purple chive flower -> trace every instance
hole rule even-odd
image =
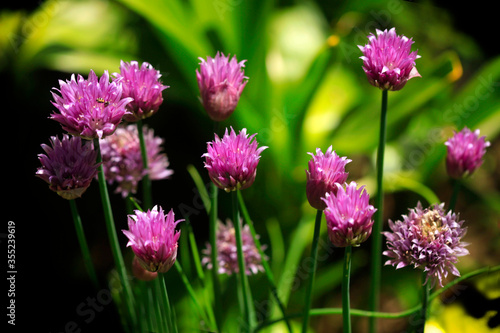
[[[447,154],[446,163],[447,171],[450,177],[457,179],[470,175],[483,164],[482,158],[486,151],[486,147],[490,146],[490,142],[485,140],[485,136],[479,138],[480,131],[478,129],[473,132],[469,129],[466,126],[462,131],[457,133],[444,144],[447,146]]]
[[[245,189],[251,186],[255,179],[256,175],[256,169],[259,162],[261,152],[267,148],[264,146],[257,149],[258,143],[254,140],[255,134],[248,136],[244,127],[237,136],[233,128],[229,134],[227,127],[224,135],[221,140],[216,133],[214,142],[207,143],[207,150],[209,151],[201,156],[206,158],[204,164],[208,172],[210,178],[216,186],[228,192],[232,191]]]
[[[139,182],[147,173],[151,180],[156,180],[165,179],[169,177],[173,174],[173,170],[168,169],[169,163],[167,156],[162,151],[163,140],[159,137],[155,137],[153,129],[148,129],[147,126],[143,126],[144,138],[148,160],[148,170],[144,169],[143,164],[137,128],[137,126],[131,124],[127,126],[119,126],[114,135],[108,137],[101,141],[100,146],[105,176],[109,184],[115,183],[118,185],[115,192],[121,193],[124,198],[130,193],[136,193]]]
[[[377,209],[369,204],[369,194],[365,191],[363,185],[358,189],[355,181],[345,185],[345,189],[341,184],[336,184],[337,189],[336,193],[334,192],[326,193],[323,199],[326,204],[326,208],[324,211],[327,224],[328,235],[331,242],[337,247],[358,246],[363,242],[371,235],[373,223],[372,216]]]
[[[127,246],[131,247],[139,262],[145,269],[151,272],[165,273],[172,267],[175,262],[177,254],[178,240],[181,232],[175,230],[176,225],[184,220],[175,220],[173,209],[166,215],[161,207],[156,206],[151,210],[146,211],[148,212],[135,211],[135,215],[128,215],[128,222],[129,230],[122,230],[129,240]]]
[[[162,91],[170,87],[162,84],[160,72],[147,62],[143,62],[140,67],[137,61],[126,62],[120,61],[120,73],[115,73],[112,75],[121,81],[123,88],[123,97],[130,97],[134,100],[128,104],[127,109],[132,112],[123,117],[126,121],[133,122],[150,117],[157,112],[163,101]]]
[[[127,113],[125,107],[133,98],[122,98],[122,86],[119,80],[109,82],[109,75],[106,70],[100,79],[91,69],[87,81],[79,74],[76,80],[74,74],[71,76],[71,80],[65,82],[59,79],[60,89],[53,88],[60,93],[60,96],[53,92],[52,93],[54,100],[53,105],[57,108],[58,112],[53,113],[50,118],[59,122],[64,130],[73,135],[80,136],[86,139],[103,138],[114,133],[123,116]]]
[[[89,186],[93,178],[97,175],[99,164],[96,163],[97,153],[93,148],[92,142],[85,142],[82,146],[82,141],[80,137],[75,137],[64,134],[61,141],[55,136],[51,138],[51,147],[44,144],[40,145],[46,154],[39,154],[38,157],[42,165],[36,172],[36,176],[44,180],[49,184],[49,188],[65,199],[71,200],[80,197],[86,190]]]
[[[371,33],[368,37],[369,41],[367,45],[363,46],[357,45],[364,54],[360,57],[363,61],[363,68],[370,83],[374,86],[384,90],[396,91],[402,89],[408,80],[414,77],[421,77],[415,66],[415,60],[421,57],[415,51],[411,53],[411,46],[414,42],[410,39],[404,36],[398,36],[394,28],[387,31],[376,30],[377,36]]]
[[[216,58],[207,57],[206,61],[201,57],[200,71],[196,70],[196,75],[201,96],[201,101],[210,118],[215,121],[222,121],[228,118],[232,114],[236,107],[242,92],[247,83],[248,77],[244,76],[243,66],[246,60],[238,62],[235,56],[230,60],[229,54],[227,57],[217,52]]]
[[[131,269],[133,276],[139,280],[144,281],[151,281],[157,278],[158,273],[147,270],[143,267],[138,258],[134,254],[134,256]]]
[[[454,264],[458,261],[457,257],[466,255],[470,252],[465,248],[468,244],[460,241],[466,233],[466,228],[462,227],[464,221],[459,221],[457,215],[451,211],[444,212],[444,203],[435,205],[431,208],[423,209],[419,201],[416,208],[410,209],[408,215],[403,215],[403,220],[394,222],[389,219],[389,226],[392,232],[383,232],[387,240],[387,250],[382,253],[390,258],[385,264],[394,266],[398,269],[410,265],[423,269],[427,273],[426,284],[430,278],[432,287],[438,281],[440,286],[444,285],[442,280],[447,277],[448,271],[457,276],[461,276]]]
[[[308,164],[310,170],[306,170],[307,179],[306,190],[307,199],[312,207],[323,211],[326,207],[326,205],[322,198],[328,192],[337,192],[336,182],[342,184],[347,180],[348,174],[345,170],[345,165],[352,161],[346,157],[340,157],[332,150],[332,146],[330,146],[324,155],[319,147],[316,150],[316,155],[309,153],[312,157]]]
[[[217,255],[219,274],[226,274],[230,275],[239,272],[239,267],[237,257],[237,251],[235,234],[235,230],[232,221],[227,219],[225,224],[218,220],[217,239]],[[242,229],[242,234],[243,254],[245,261],[246,276],[265,271],[262,265],[262,259],[253,239],[248,225],[244,225]],[[202,264],[207,266],[208,269],[212,269],[211,256],[211,246],[208,242],[206,248],[202,252],[203,255]],[[263,245],[261,249],[265,250],[265,245]]]

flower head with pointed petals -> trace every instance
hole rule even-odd
[[[490,142],[486,141],[484,136],[480,137],[480,132],[478,128],[473,132],[465,126],[463,130],[457,133],[447,141],[445,143],[447,150],[446,164],[448,175],[453,178],[458,179],[469,175],[482,165],[483,161],[482,159]]]
[[[231,275],[239,273],[239,267],[237,257],[237,249],[236,244],[235,229],[231,220],[227,219],[225,224],[218,220],[217,237],[217,247],[218,273]],[[254,241],[248,225],[245,224],[242,229],[243,256],[245,261],[246,275],[256,274],[264,271],[262,264],[262,259]],[[203,255],[202,264],[206,265],[208,269],[212,269],[211,258],[211,245],[207,242],[207,247],[202,251]],[[264,250],[266,246],[262,246],[262,250]]]
[[[221,140],[216,133],[214,142],[207,143],[207,152],[201,156],[205,158],[205,168],[208,170],[209,176],[216,186],[228,192],[236,190],[246,189],[252,185],[255,179],[261,152],[267,148],[264,146],[257,149],[258,143],[254,140],[255,134],[248,136],[244,127],[237,136],[233,128],[229,134],[227,127],[225,133]]]
[[[443,279],[447,277],[449,271],[456,276],[461,276],[454,264],[458,261],[457,257],[470,254],[465,248],[468,244],[461,241],[462,237],[466,234],[466,229],[462,226],[464,221],[459,221],[458,216],[451,211],[444,212],[444,203],[435,205],[424,210],[419,202],[416,208],[409,210],[409,215],[403,215],[403,219],[395,222],[389,221],[389,226],[392,232],[383,232],[387,240],[387,250],[382,253],[390,258],[385,264],[394,266],[398,269],[410,265],[427,272],[427,278],[424,284],[430,280],[432,287],[437,281],[442,286]]]
[[[238,62],[235,55],[231,60],[229,54],[227,57],[217,52],[216,58],[207,57],[207,60],[200,58],[200,71],[196,70],[196,75],[201,96],[201,101],[210,118],[215,121],[222,121],[228,118],[232,114],[236,107],[242,92],[248,81],[243,71],[245,60]]]
[[[136,124],[130,124],[126,126],[119,126],[114,135],[108,137],[101,141],[100,146],[105,176],[109,184],[117,183],[116,193],[121,193],[123,197],[136,193],[139,181],[147,174],[151,180],[157,180],[169,178],[173,173],[172,169],[168,169],[169,163],[167,156],[162,150],[163,139],[155,136],[153,130],[143,126],[144,138],[146,148],[148,164],[148,170],[144,169],[142,158],[139,138]]]
[[[336,182],[337,192],[326,193],[323,199],[326,204],[326,208],[324,211],[327,224],[327,229],[330,241],[337,247],[358,246],[363,242],[371,235],[373,223],[372,216],[376,210],[373,206],[369,204],[369,196],[362,185],[358,190],[356,182],[352,182],[343,186]]]
[[[103,138],[114,133],[118,124],[122,121],[122,117],[127,113],[126,106],[133,98],[122,98],[122,86],[119,80],[109,82],[109,75],[106,70],[99,80],[95,73],[91,69],[87,81],[80,74],[76,79],[74,73],[71,77],[71,80],[65,82],[61,80],[59,81],[60,89],[53,89],[61,94],[59,95],[54,92],[52,94],[54,100],[52,103],[56,108],[58,112],[54,112],[50,118],[60,123],[63,129],[69,133],[86,139]]]
[[[162,84],[160,72],[154,68],[151,64],[144,62],[139,66],[137,61],[126,62],[120,61],[120,73],[114,73],[113,76],[117,79],[121,81],[123,88],[123,97],[130,97],[134,99],[127,105],[127,109],[132,112],[125,115],[124,118],[126,121],[133,122],[150,117],[157,112],[163,101],[162,91],[170,87]]]
[[[51,147],[44,144],[41,145],[46,154],[39,154],[38,157],[42,165],[36,172],[36,176],[42,179],[48,183],[50,189],[54,191],[62,197],[69,200],[80,197],[90,185],[93,178],[97,175],[99,166],[96,162],[97,153],[93,148],[92,142],[85,142],[82,146],[82,141],[80,137],[75,137],[64,134],[61,141],[57,136],[51,137]]]
[[[384,90],[396,91],[402,89],[410,78],[421,77],[415,66],[415,60],[421,57],[415,51],[411,53],[411,45],[415,42],[405,36],[398,36],[394,27],[388,31],[387,29],[383,31],[376,29],[377,36],[370,34],[368,37],[369,43],[364,46],[357,45],[364,54],[360,57],[363,61],[363,68],[369,81],[372,85]]]
[[[129,230],[121,230],[130,241],[126,245],[131,247],[139,262],[145,269],[151,272],[165,273],[172,267],[175,262],[177,254],[178,240],[180,236],[180,231],[175,230],[176,225],[184,220],[175,220],[173,209],[166,215],[161,207],[156,206],[146,212],[136,210],[134,215],[128,215],[128,222]]]
[[[311,206],[322,211],[326,208],[326,204],[322,199],[327,192],[337,192],[336,182],[342,184],[347,180],[348,174],[345,170],[346,164],[352,161],[346,157],[339,157],[334,150],[332,152],[332,146],[330,146],[324,155],[320,148],[316,148],[316,155],[309,153],[312,157],[308,164],[308,170],[306,170],[307,179],[306,188],[306,192],[307,198]]]

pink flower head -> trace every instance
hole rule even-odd
[[[411,46],[414,42],[410,39],[404,36],[398,36],[394,28],[387,31],[376,30],[377,36],[371,33],[368,37],[369,41],[367,45],[363,46],[357,45],[364,54],[360,57],[363,61],[363,68],[369,81],[372,85],[384,90],[396,91],[402,89],[408,80],[414,77],[421,77],[415,66],[415,60],[421,57],[415,51],[411,53]]]
[[[232,221],[228,219],[225,224],[218,220],[217,239],[217,249],[218,271],[219,274],[226,274],[230,275],[239,272],[239,267],[237,257],[237,252],[235,230]],[[246,276],[265,271],[262,265],[262,259],[254,241],[248,225],[244,225],[242,229],[242,234],[243,254],[245,261]],[[211,245],[207,242],[207,247],[202,252],[204,256],[202,260],[202,264],[206,265],[208,269],[212,269],[211,256]],[[265,250],[265,245],[261,247]]]
[[[75,137],[64,134],[62,141],[55,137],[51,137],[51,142],[52,148],[44,144],[41,145],[46,154],[39,154],[38,157],[42,165],[37,171],[36,176],[44,180],[49,184],[49,188],[65,199],[71,200],[80,197],[90,185],[93,178],[97,175],[99,164],[96,163],[97,153],[93,148],[93,143],[88,141],[82,145],[81,137]]]
[[[123,97],[130,97],[134,100],[128,104],[127,109],[132,112],[127,114],[123,117],[126,121],[133,122],[150,117],[157,112],[163,101],[162,91],[170,87],[162,84],[160,80],[161,76],[160,72],[147,62],[143,62],[140,67],[137,61],[132,61],[129,63],[122,61],[120,63],[120,73],[112,74],[121,81],[123,88]]]
[[[478,168],[482,165],[483,161],[482,159],[490,142],[485,140],[485,136],[479,137],[480,131],[478,129],[473,132],[465,126],[462,131],[457,133],[444,144],[447,146],[447,154],[446,163],[447,171],[450,177],[457,179],[470,175]]]
[[[109,82],[109,75],[106,70],[99,80],[95,73],[91,70],[87,81],[79,74],[76,80],[74,73],[71,77],[71,80],[65,82],[59,79],[60,89],[53,88],[60,93],[60,96],[53,92],[52,93],[54,100],[52,104],[56,107],[58,112],[53,113],[50,118],[59,122],[64,130],[73,135],[80,136],[86,139],[103,138],[114,133],[123,116],[127,113],[126,106],[133,98],[122,98],[122,86],[119,80]]]
[[[169,163],[166,154],[162,152],[163,139],[154,136],[154,130],[143,126],[144,136],[148,162],[148,170],[144,169],[141,152],[140,143],[138,135],[137,126],[131,124],[127,126],[119,126],[114,135],[108,137],[100,142],[104,173],[109,184],[118,183],[115,193],[121,193],[124,198],[130,193],[136,194],[139,181],[148,173],[150,180],[157,180],[169,178],[173,173],[172,169],[168,169]]]
[[[226,57],[218,52],[215,58],[207,57],[206,61],[201,57],[200,71],[196,70],[196,75],[201,96],[202,103],[210,118],[215,121],[222,121],[228,118],[232,114],[236,107],[242,92],[247,83],[248,77],[244,76],[243,68],[246,60],[238,62],[235,56],[229,61],[229,55]]]
[[[306,192],[307,198],[311,206],[322,211],[326,208],[326,204],[322,199],[327,192],[337,192],[336,182],[342,184],[347,180],[348,174],[345,170],[346,164],[352,161],[346,157],[340,157],[332,150],[332,146],[330,146],[324,155],[319,147],[316,150],[316,155],[309,153],[312,157],[308,164],[309,168],[306,172],[307,177]]]
[[[390,258],[385,264],[394,266],[398,269],[412,264],[415,268],[421,268],[428,274],[425,283],[431,278],[432,287],[437,280],[442,287],[442,281],[447,275],[449,270],[454,276],[461,276],[454,264],[458,261],[457,257],[470,254],[465,248],[468,244],[460,241],[466,233],[467,228],[462,227],[463,221],[459,221],[457,215],[451,211],[444,213],[444,203],[435,205],[431,208],[423,209],[419,201],[416,208],[410,210],[409,215],[403,215],[403,220],[394,222],[389,219],[389,226],[392,232],[383,232],[387,240],[387,250],[382,253]]]
[[[376,210],[373,206],[369,204],[369,194],[365,191],[362,185],[358,190],[356,182],[351,182],[344,187],[337,183],[337,192],[326,193],[323,199],[327,206],[324,212],[327,223],[327,229],[330,241],[337,247],[358,246],[363,242],[371,235],[373,223],[372,216]]]
[[[175,262],[177,254],[178,240],[181,232],[175,230],[176,225],[184,220],[175,220],[173,209],[166,215],[161,207],[156,206],[146,212],[136,210],[134,215],[128,215],[128,222],[129,230],[122,230],[129,240],[127,246],[131,247],[139,262],[145,269],[151,272],[165,273],[172,267]]]
[[[267,148],[264,146],[257,149],[258,143],[254,140],[255,134],[248,136],[244,127],[237,136],[233,128],[229,134],[227,127],[224,135],[221,140],[216,133],[214,142],[207,143],[207,148],[208,152],[202,155],[205,159],[204,167],[208,170],[209,176],[216,186],[228,192],[236,190],[246,189],[252,185],[256,176],[256,169],[259,162],[261,152]]]

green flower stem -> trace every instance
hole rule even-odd
[[[76,203],[74,199],[69,200],[73,219],[77,235],[83,258],[84,264],[91,280],[95,288],[99,290],[99,284],[96,272],[95,271],[94,266],[91,259],[90,253],[84,232],[83,227]]]
[[[350,309],[350,315],[355,316],[374,318],[394,319],[403,318],[417,313],[422,311],[422,303],[407,310],[399,312],[392,313],[362,310],[354,309]],[[469,273],[463,275],[450,282],[440,289],[432,293],[428,298],[428,302],[430,302],[453,286],[465,280],[487,273],[491,273],[500,271],[500,265],[490,267],[484,267]],[[310,316],[333,315],[340,315],[344,312],[342,308],[323,308],[319,309],[310,309]],[[305,313],[301,312],[302,313],[290,314],[285,317],[262,323],[253,331],[256,332],[269,326],[273,325],[286,319],[291,319],[303,317]]]
[[[178,261],[176,261],[174,265],[182,280],[187,291],[193,302],[195,308],[201,318],[208,324],[210,323],[210,322],[207,316],[202,309],[197,299],[196,294],[187,277],[182,268],[182,267]]]
[[[167,325],[167,319],[165,315],[163,315],[162,305],[160,297],[161,293],[160,280],[159,282],[160,276],[152,281],[152,292],[154,295],[154,311],[156,326],[156,330],[162,333],[169,332]]]
[[[211,254],[210,252],[212,267],[211,271],[212,275],[212,280],[214,295],[214,312],[217,329],[220,333],[222,326],[222,319],[221,294],[220,283],[218,273],[219,270],[218,265],[217,236],[218,212],[217,206],[218,204],[218,190],[217,186],[213,183],[211,183],[211,206],[209,214],[209,240],[211,247]]]
[[[272,271],[267,260],[264,259],[265,257],[261,244],[254,227],[252,220],[251,220],[247,209],[240,191],[238,191],[238,197],[242,215],[251,232],[254,242],[262,259],[262,264],[269,283],[271,287],[271,292],[273,296],[276,300],[279,307],[284,317],[286,316],[285,308],[279,297],[276,285]],[[292,328],[290,323],[287,318],[285,321],[289,332],[292,332]]]
[[[321,222],[323,211],[318,209],[317,211],[315,222],[311,253],[312,260],[311,265],[309,272],[309,282],[307,286],[305,302],[305,308],[303,314],[304,316],[302,330],[303,333],[307,332],[309,320],[311,303],[312,299],[312,292],[314,281],[317,262],[318,243],[320,231]]]
[[[149,175],[149,170],[142,179],[144,207],[146,210],[152,208],[152,190],[151,181]],[[145,141],[144,136],[143,123],[140,119],[137,123],[138,136],[139,138],[141,153],[143,165],[144,170],[148,170],[148,160]]]
[[[176,320],[173,308],[171,307],[169,299],[165,281],[164,274],[158,272],[158,276],[157,280],[159,281],[160,291],[162,299],[162,302],[165,308],[166,315],[163,316],[167,319],[168,328],[167,332],[178,332],[177,327]]]
[[[251,331],[252,323],[252,314],[251,310],[252,306],[252,299],[248,283],[248,279],[246,273],[245,259],[243,251],[242,234],[241,230],[242,228],[240,221],[239,213],[238,196],[238,190],[232,191],[232,199],[233,221],[235,232],[236,243],[238,264],[239,270],[238,275],[239,275],[241,291],[243,298],[243,313],[246,326],[244,329]]]
[[[124,291],[124,297],[131,323],[131,326],[135,328],[137,321],[134,305],[134,301],[132,291],[129,282],[117,235],[113,216],[103,168],[99,142],[99,138],[94,139],[94,145],[98,152],[97,157],[97,163],[101,163],[98,172],[98,180],[106,226],[113,256],[118,274]]]
[[[421,315],[419,323],[419,327],[417,331],[417,332],[424,333],[426,318],[427,320],[429,302],[430,292],[430,280],[429,282],[422,286],[423,293],[422,302]],[[422,272],[422,283],[424,283],[426,279],[426,272]]]
[[[387,99],[388,91],[383,89],[382,94],[382,100],[379,137],[379,143],[377,153],[376,169],[377,177],[377,195],[376,204],[377,212],[375,213],[375,217],[372,234],[371,271],[370,292],[369,303],[371,311],[377,311],[379,304],[381,277],[382,235],[381,235],[383,224],[383,204],[384,200],[383,181],[384,156],[386,137],[387,109]],[[369,324],[370,332],[372,333],[376,332],[376,321],[375,317],[371,317]]]
[[[458,197],[461,187],[461,181],[458,179],[454,179],[452,180],[453,184],[453,190],[451,198],[450,197],[449,210],[450,210],[454,211]]]
[[[352,250],[352,246],[348,246],[345,248],[344,263],[343,271],[342,288],[342,305],[343,327],[343,333],[351,333],[350,303],[350,274],[351,268]]]

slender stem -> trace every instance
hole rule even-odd
[[[105,221],[112,252],[116,267],[125,295],[124,299],[125,299],[127,309],[130,317],[132,328],[136,327],[137,320],[133,302],[133,297],[126,270],[117,235],[109,197],[106,181],[105,179],[103,165],[100,164],[98,172],[98,180],[101,197],[101,200],[104,213]],[[98,151],[97,158],[97,162],[101,164],[102,160],[100,150],[99,139],[95,138],[94,141],[94,145]]]
[[[152,190],[151,181],[149,175],[148,164],[148,160],[146,146],[144,136],[144,132],[142,120],[138,120],[137,123],[138,136],[139,138],[141,153],[143,165],[143,169],[148,171],[147,172],[142,179],[144,207],[146,210],[152,208]]]
[[[453,184],[453,190],[452,195],[450,199],[449,210],[450,210],[454,211],[458,197],[461,187],[461,183],[460,180],[456,179],[454,179],[452,180]]]
[[[381,273],[382,231],[383,221],[383,204],[384,200],[383,181],[383,176],[384,156],[386,137],[387,109],[387,99],[388,91],[383,89],[382,94],[382,101],[380,122],[379,143],[377,153],[376,169],[377,175],[377,197],[376,204],[377,212],[375,213],[375,217],[372,234],[371,272],[371,276],[370,295],[369,300],[370,310],[375,311],[378,309],[379,303]],[[375,317],[372,317],[369,322],[370,333],[376,332],[376,321]]]
[[[430,290],[430,282],[429,282],[422,286],[423,293],[422,302],[421,315],[419,323],[420,324],[418,329],[417,330],[418,333],[423,333],[425,328],[425,323],[427,318],[429,302]],[[424,283],[426,279],[426,272],[422,272],[422,283]]]
[[[246,272],[245,260],[243,250],[242,236],[240,219],[239,215],[238,198],[238,190],[232,191],[232,199],[233,221],[235,232],[236,243],[238,264],[239,269],[238,273],[240,281],[241,292],[243,297],[243,313],[246,326],[242,328],[251,331],[251,327],[252,323],[251,318],[251,298]]]
[[[279,297],[276,285],[272,271],[267,260],[265,260],[265,255],[262,249],[261,244],[254,227],[252,220],[251,220],[247,209],[240,191],[238,191],[238,196],[239,202],[241,209],[245,222],[249,227],[255,244],[257,248],[262,260],[262,264],[269,283],[271,287],[271,292],[273,296],[276,300],[284,318],[286,315],[285,307]],[[290,323],[288,319],[285,319],[285,322],[290,333],[292,332],[292,328]]]
[[[69,200],[73,219],[79,243],[81,250],[84,263],[85,266],[91,280],[95,288],[99,289],[99,284],[96,272],[95,271],[94,266],[92,262],[90,253],[84,232],[83,227],[76,203],[74,199]]]
[[[319,238],[321,222],[323,211],[321,210],[317,210],[314,229],[311,252],[311,263],[309,277],[309,282],[307,286],[305,302],[304,316],[302,330],[303,333],[307,332],[309,320],[311,303],[312,299],[312,293],[317,263],[318,242]]]
[[[399,312],[392,313],[371,311],[355,309],[350,309],[351,316],[371,317],[390,319],[396,319],[406,317],[422,311],[422,303],[409,309]],[[440,289],[434,292],[428,297],[428,301],[430,302],[444,292],[455,285],[467,279],[487,273],[492,273],[500,270],[500,265],[490,267],[484,267],[469,273],[463,275],[450,282]],[[331,315],[339,315],[343,313],[343,308],[322,308],[320,309],[310,309],[310,316]],[[304,313],[300,313],[290,314],[285,317],[262,323],[253,331],[256,332],[266,327],[270,326],[286,319],[290,319],[303,317]]]
[[[165,307],[167,323],[168,323],[168,332],[177,332],[177,326],[173,308],[171,307],[165,282],[164,275],[165,274],[159,273],[158,276],[161,294],[163,304]]]
[[[211,247],[211,254],[212,274],[212,280],[214,295],[214,312],[217,331],[221,331],[222,318],[221,295],[220,283],[218,273],[219,272],[218,263],[217,231],[218,225],[218,190],[217,186],[213,183],[211,183],[211,208],[209,214],[209,239]]]
[[[158,276],[157,278],[153,280],[154,300],[154,310],[156,325],[156,329],[160,332],[170,332],[170,324],[169,317],[164,315],[163,310],[162,301],[161,297],[162,293],[159,279],[162,277]]]
[[[342,290],[342,305],[343,327],[343,333],[351,333],[350,303],[350,276],[351,266],[352,250],[352,246],[348,246],[345,248],[344,263],[343,271]]]

